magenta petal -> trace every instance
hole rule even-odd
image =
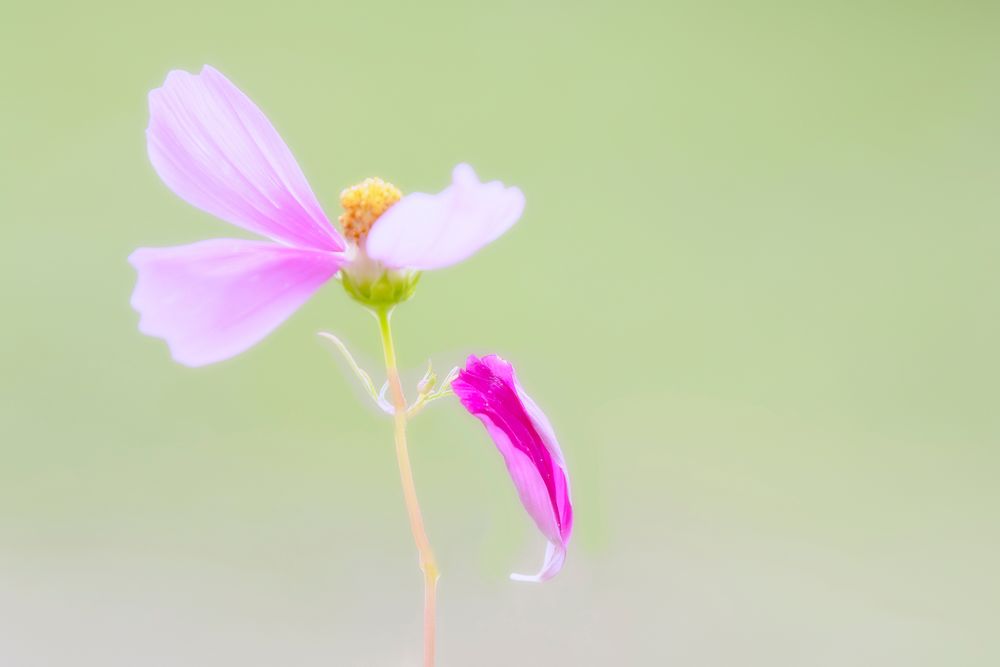
[[[150,120],[146,133],[149,157],[160,178],[179,196],[191,204],[238,226],[286,244],[332,251],[343,250],[344,243],[327,219],[291,152],[266,117],[250,99],[213,67],[205,66],[199,76],[182,71],[170,71],[163,86],[149,93]]]
[[[413,193],[404,197],[377,220],[369,233],[366,244],[367,254],[389,267],[422,270],[439,269],[462,261],[496,239],[517,222],[524,209],[524,196],[518,188],[505,186],[498,181],[481,184],[473,170],[468,164],[460,164],[453,170],[453,183],[438,194]]]
[[[145,334],[165,339],[176,361],[189,366],[198,366],[219,361],[235,355],[257,343],[286,319],[338,270],[342,257],[330,253],[287,247],[261,241],[215,239],[184,246],[136,249],[128,259],[139,273],[131,304],[141,315],[139,329]]]
[[[536,575],[512,575],[512,579],[524,581],[544,581],[554,576],[562,567],[572,530],[573,516],[568,476],[562,453],[550,424],[539,408],[521,388],[510,364],[495,354],[480,358],[470,356],[465,367],[451,385],[463,406],[483,423],[504,459],[522,504],[548,542],[543,566]]]

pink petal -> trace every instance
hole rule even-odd
[[[219,361],[238,354],[258,342],[285,320],[337,271],[342,260],[340,256],[320,251],[292,248],[261,241],[215,239],[184,246],[136,249],[128,259],[139,273],[131,304],[141,315],[139,329],[145,334],[166,339],[175,360],[189,366],[198,366]]]
[[[422,270],[439,269],[462,261],[493,241],[515,224],[522,214],[525,201],[522,193],[517,187],[506,187],[498,181],[481,184],[471,166],[460,163],[453,171],[453,184],[436,195],[416,193],[405,196],[378,219],[369,233],[366,244],[367,254],[389,267]]]
[[[160,178],[179,196],[191,204],[238,226],[286,244],[332,251],[343,250],[344,242],[330,224],[293,156],[268,119],[250,99],[214,68],[206,65],[198,76],[180,70],[170,72],[163,86],[149,93],[150,121],[146,132],[149,157]]]
[[[524,581],[544,581],[554,576],[562,567],[572,530],[573,516],[568,477],[562,453],[548,420],[533,401],[523,392],[509,363],[494,354],[480,359],[472,355],[451,386],[465,408],[483,423],[504,459],[522,504],[548,542],[543,566],[536,575],[512,575],[512,579]]]

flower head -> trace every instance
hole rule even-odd
[[[573,526],[573,514],[568,476],[562,453],[549,421],[531,398],[523,391],[510,364],[496,354],[479,358],[471,355],[451,386],[463,406],[483,423],[505,462],[522,504],[548,542],[543,565],[536,575],[512,575],[513,579],[525,581],[544,581],[554,576],[562,567]]]
[[[331,225],[287,146],[262,111],[220,72],[206,65],[199,75],[173,70],[163,85],[149,94],[150,121],[146,132],[149,160],[166,185],[188,203],[268,240],[217,239],[173,248],[140,248],[128,258],[139,274],[131,302],[141,315],[140,331],[166,340],[176,361],[194,366],[217,362],[246,350],[282,323],[328,280],[340,274],[350,294],[368,305],[387,305],[410,297],[420,271],[443,268],[464,260],[501,235],[519,219],[525,202],[520,190],[496,182],[481,183],[469,165],[455,167],[452,184],[437,194],[414,193],[407,195],[380,179],[370,179],[342,193],[344,237]]]

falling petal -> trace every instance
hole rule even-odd
[[[543,565],[536,575],[511,575],[516,581],[544,581],[554,576],[562,567],[572,530],[573,515],[568,476],[562,453],[548,420],[534,402],[523,392],[509,363],[494,354],[480,358],[470,356],[465,367],[451,385],[463,406],[483,423],[503,457],[522,504],[548,542]]]

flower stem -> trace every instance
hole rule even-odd
[[[435,652],[435,615],[436,585],[439,573],[433,552],[427,536],[416,492],[409,456],[406,437],[407,407],[398,371],[390,324],[391,308],[380,308],[374,312],[378,320],[392,402],[394,407],[394,428],[396,453],[403,493],[412,533],[419,555],[420,567],[424,575],[424,667],[433,667]]]

